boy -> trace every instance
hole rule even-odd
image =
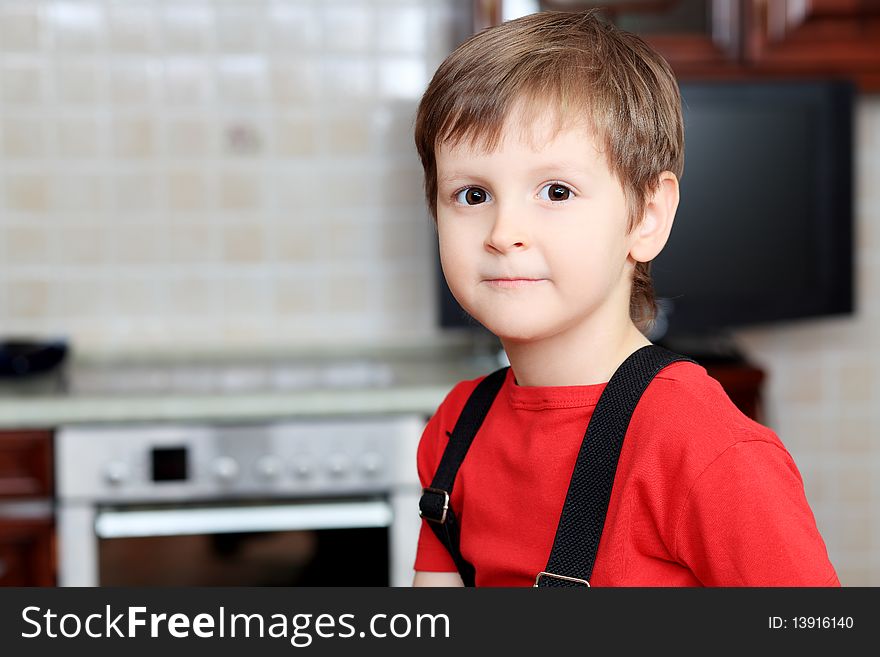
[[[424,169],[427,200],[438,229],[441,264],[451,291],[465,310],[499,337],[512,365],[455,478],[450,504],[459,522],[461,556],[474,567],[476,586],[530,586],[545,568],[585,429],[608,379],[629,355],[650,343],[643,334],[653,318],[654,304],[649,267],[668,239],[679,198],[678,180],[683,169],[683,130],[678,86],[667,63],[639,39],[599,20],[595,13],[542,12],[478,33],[457,49],[439,68],[420,102],[414,135]],[[595,586],[839,586],[792,459],[774,433],[742,415],[703,368],[689,361],[666,366],[646,389],[628,425],[590,583]],[[426,427],[417,451],[421,485],[430,487],[449,435],[479,379],[455,385]],[[415,565],[414,585],[463,585],[453,558],[423,519]]]

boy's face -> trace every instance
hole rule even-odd
[[[603,331],[628,319],[633,260],[628,258],[633,238],[627,232],[627,207],[623,189],[610,170],[587,127],[576,126],[556,131],[553,112],[538,113],[538,120],[523,129],[519,111],[514,111],[505,125],[499,145],[492,153],[466,143],[453,147],[441,144],[436,151],[438,190],[437,215],[441,262],[450,289],[463,308],[502,340],[533,342],[570,330]]]

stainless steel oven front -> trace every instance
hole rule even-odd
[[[400,416],[302,420],[234,425],[177,424],[68,426],[56,432],[58,551],[58,581],[61,586],[185,586],[410,585],[419,524],[417,509],[419,489],[415,467],[415,449],[425,421],[422,416]]]

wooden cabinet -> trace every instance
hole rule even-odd
[[[536,8],[569,11],[600,7],[606,18],[626,30],[639,34],[668,60],[680,79],[752,79],[790,77],[844,77],[855,81],[863,91],[880,91],[880,3],[876,0],[668,0],[535,0]],[[504,0],[474,0],[475,29],[498,23],[506,14]]]
[[[54,586],[56,582],[54,560],[54,527],[51,517],[37,518],[26,518],[4,517],[0,509],[0,586]]]
[[[56,581],[55,573],[54,522],[52,511],[53,480],[52,433],[48,431],[0,431],[0,586],[53,586]]]
[[[745,415],[758,422],[762,422],[762,387],[765,375],[761,369],[746,363],[740,364],[704,364],[708,374],[719,382],[732,401]]]

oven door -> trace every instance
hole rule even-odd
[[[390,575],[389,529],[392,521],[392,508],[386,498],[367,498],[255,503],[230,503],[203,505],[100,506],[95,510],[94,527],[98,584],[104,586],[388,586]]]

